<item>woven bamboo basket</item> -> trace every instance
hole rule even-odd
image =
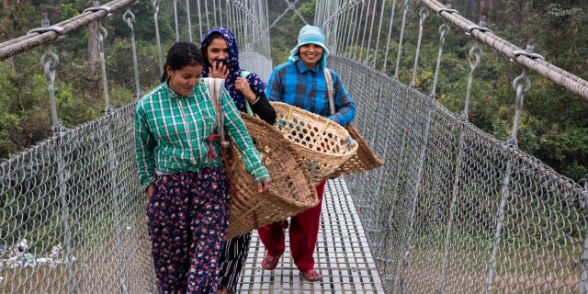
[[[283,136],[289,140],[294,148],[305,162],[314,184],[317,185],[322,179],[327,178],[356,153],[358,147],[349,135],[348,131],[343,127],[333,121],[300,108],[285,103],[277,102],[271,102],[277,114],[277,123],[273,126],[281,132]]]
[[[383,161],[374,153],[366,141],[352,124],[348,124],[346,128],[350,135],[358,144],[358,149],[355,155],[354,155],[329,176],[330,179],[336,178],[340,176],[348,174],[365,172],[383,165]]]
[[[257,185],[251,175],[247,172],[238,148],[234,143],[230,144],[229,151],[229,161],[232,184],[237,189],[231,189],[231,199],[228,238],[234,237],[270,223],[284,220],[308,209],[316,206],[319,202],[314,185],[304,162],[300,160],[297,153],[288,141],[275,128],[258,118],[243,113],[242,117],[250,135],[262,157],[264,164],[272,177],[268,192],[260,193],[256,191]]]

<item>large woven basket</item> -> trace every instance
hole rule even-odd
[[[358,144],[358,149],[355,155],[348,160],[328,177],[331,179],[348,174],[365,172],[383,165],[383,161],[374,153],[366,141],[352,124],[348,124],[346,128],[350,135]]]
[[[294,148],[305,162],[314,184],[318,184],[322,179],[327,178],[356,153],[358,147],[349,135],[348,131],[343,127],[333,121],[300,108],[285,103],[277,102],[271,102],[277,114],[277,123],[273,126],[281,132],[283,136],[289,140]]]
[[[267,224],[284,220],[317,205],[319,201],[310,174],[292,146],[279,132],[270,125],[258,118],[243,113],[242,117],[249,133],[263,159],[264,164],[272,177],[268,192],[260,193],[256,191],[257,184],[246,170],[238,147],[233,142],[229,150],[229,160],[232,184],[236,187],[236,191],[231,190],[231,198],[229,228],[227,237],[231,238],[240,235]]]

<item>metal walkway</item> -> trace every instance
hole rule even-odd
[[[369,248],[361,223],[354,206],[348,189],[343,179],[328,180],[326,186],[321,217],[321,223],[315,255],[315,267],[323,277],[321,282],[306,282],[300,275],[291,258],[288,238],[286,238],[286,249],[277,268],[272,271],[264,270],[260,265],[265,253],[264,247],[257,235],[257,231],[253,231],[250,250],[241,278],[239,293],[375,293],[384,293],[378,272]]]

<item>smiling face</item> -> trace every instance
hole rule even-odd
[[[216,60],[227,60],[229,57],[229,48],[226,41],[220,36],[210,41],[212,42],[207,46],[206,50],[205,57],[210,65],[216,66]]]
[[[192,92],[197,84],[199,83],[203,69],[202,65],[189,65],[182,68],[178,70],[173,70],[168,66],[166,69],[167,74],[169,77],[168,85],[172,91],[181,96],[189,96]]]
[[[321,59],[323,54],[324,49],[320,46],[315,44],[306,44],[299,47],[299,54],[300,60],[304,63],[307,68],[314,68]]]

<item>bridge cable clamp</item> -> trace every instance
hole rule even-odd
[[[518,141],[515,137],[511,136],[507,138],[505,142],[506,147],[510,147],[516,149],[518,149]]]
[[[467,27],[467,34],[472,34],[470,33],[474,30],[478,30],[485,33],[485,32],[489,32],[494,33],[490,29],[484,26],[474,25]]]
[[[47,13],[43,13],[42,16],[41,23],[41,27],[33,29],[28,31],[27,34],[38,33],[42,34],[49,31],[53,31],[59,34],[61,34],[64,30],[65,29],[59,26],[50,26],[50,22],[48,18],[47,17]]]
[[[512,53],[515,58],[521,55],[524,55],[532,59],[538,59],[545,60],[545,58],[541,55],[536,53],[524,51],[522,50],[516,50],[512,52]]]
[[[53,31],[59,34],[63,32],[64,30],[65,29],[59,26],[50,26],[48,27],[43,27],[32,29],[27,32],[27,34],[38,33],[42,34],[43,33],[50,31]]]
[[[459,11],[455,9],[445,8],[441,8],[437,13],[440,17],[442,12],[447,12],[451,14],[455,13],[459,14]]]
[[[84,9],[82,13],[89,12],[94,12],[101,11],[103,10],[107,12],[108,16],[112,15],[111,14],[112,8],[108,6],[99,6],[95,7],[92,7]]]

